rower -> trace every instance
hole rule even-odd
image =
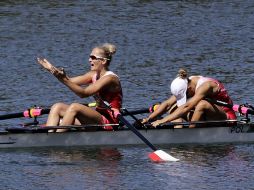
[[[113,54],[116,52],[116,47],[112,44],[107,43],[100,46],[93,48],[89,57],[90,71],[82,75],[70,78],[63,69],[59,69],[54,66],[47,60],[43,58],[38,58],[38,63],[44,68],[52,74],[61,82],[82,99],[87,97],[96,95],[100,97],[103,101],[107,101],[111,106],[113,111],[110,111],[102,106],[101,102],[97,99],[97,103],[96,110],[86,105],[78,103],[73,103],[69,105],[61,102],[53,105],[50,111],[46,125],[47,126],[61,126],[91,124],[115,124],[119,122],[114,113],[115,110],[118,114],[122,104],[122,91],[121,84],[119,78],[116,74],[109,70],[109,66],[111,62]],[[62,132],[67,130],[57,130],[57,132]],[[82,85],[89,85],[85,87]]]
[[[233,109],[228,107],[218,105],[212,102],[210,102],[205,98],[209,98],[215,100],[226,102],[228,104],[234,104],[229,96],[227,91],[222,83],[215,79],[201,76],[194,76],[188,77],[187,71],[183,69],[180,69],[176,78],[172,81],[171,86],[171,91],[172,95],[168,101],[171,106],[173,102],[176,102],[178,108],[172,113],[161,119],[157,120],[151,123],[155,127],[161,124],[168,122],[183,120],[185,115],[193,109],[194,111],[193,115],[190,120],[193,121],[223,120],[229,119],[234,120],[237,118]],[[195,127],[195,125],[190,125],[190,127]]]

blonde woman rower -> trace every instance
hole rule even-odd
[[[116,74],[109,70],[109,67],[112,60],[113,55],[116,51],[116,47],[112,44],[107,43],[97,47],[93,48],[91,52],[89,57],[90,71],[80,76],[73,77],[69,77],[62,69],[59,69],[52,65],[49,61],[45,59],[37,58],[39,64],[48,71],[52,74],[61,82],[77,95],[81,98],[84,98],[95,95],[100,98],[96,99],[97,105],[96,109],[87,106],[79,103],[73,103],[69,105],[61,102],[55,103],[52,107],[48,117],[46,125],[49,126],[55,126],[60,125],[64,126],[68,125],[95,124],[114,124],[118,123],[118,121],[114,114],[114,110],[118,113],[122,105],[122,91],[121,84],[119,78]],[[103,107],[101,100],[108,102],[111,105],[113,112],[107,110],[109,109]],[[87,87],[83,87],[84,84]],[[58,130],[59,133],[61,130]]]

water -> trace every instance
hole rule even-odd
[[[1,73],[0,78],[0,114],[19,112],[34,105],[47,107],[58,101],[69,102],[92,102],[91,98],[81,100],[49,74],[41,69],[35,60],[37,56],[44,56],[56,65],[65,67],[68,75],[72,76],[82,74],[89,69],[88,56],[93,47],[105,42],[110,42],[116,44],[117,52],[110,68],[119,75],[122,82],[124,95],[124,106],[128,108],[139,108],[148,107],[154,103],[166,99],[169,95],[169,85],[180,67],[186,67],[190,74],[200,74],[217,78],[224,83],[233,99],[237,103],[254,103],[252,97],[254,77],[253,66],[254,34],[254,2],[250,0],[194,1],[154,1],[150,0],[130,1],[56,1],[34,1],[30,0],[8,1],[0,1],[0,69]],[[0,179],[2,189],[189,189],[253,189],[254,157],[252,144],[236,145],[169,146],[161,147],[182,161],[175,163],[154,164],[148,160],[147,154],[151,150],[145,146],[131,147],[121,147],[114,149],[106,147],[78,148],[65,148],[6,150],[1,150]],[[25,119],[2,121],[0,126],[4,127],[28,121]]]
[[[192,146],[176,147],[171,149],[171,153],[178,156],[181,160],[180,162],[175,162],[156,164],[149,161],[146,155],[149,150],[143,147],[120,147],[116,149],[108,147],[87,149],[83,148],[60,148],[11,150],[1,151],[1,188],[4,189],[102,189],[229,189],[253,189],[253,184],[252,180],[254,176],[253,172],[254,168],[253,159],[253,145],[221,145],[207,146],[203,146]],[[166,151],[168,147],[163,147]]]

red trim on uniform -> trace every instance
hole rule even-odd
[[[104,124],[118,124],[119,122],[119,120],[117,118],[117,114],[119,114],[119,111],[122,106],[122,90],[121,90],[117,92],[110,92],[106,89],[102,89],[104,90],[100,90],[97,94],[100,98],[99,97],[97,101],[98,105],[96,108],[96,112],[97,111],[102,115],[102,119],[101,123]],[[109,110],[108,109],[103,107],[103,104],[100,108],[100,102],[101,100],[105,101],[109,103],[113,111]],[[92,83],[94,83],[98,80],[97,75],[96,73],[92,78]],[[101,76],[111,75],[118,76],[109,70],[105,75]],[[104,128],[107,130],[113,130],[113,127],[111,126],[105,126]]]

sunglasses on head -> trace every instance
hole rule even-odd
[[[93,55],[88,56],[91,58],[89,59],[96,60],[110,60],[107,58],[101,57]]]

